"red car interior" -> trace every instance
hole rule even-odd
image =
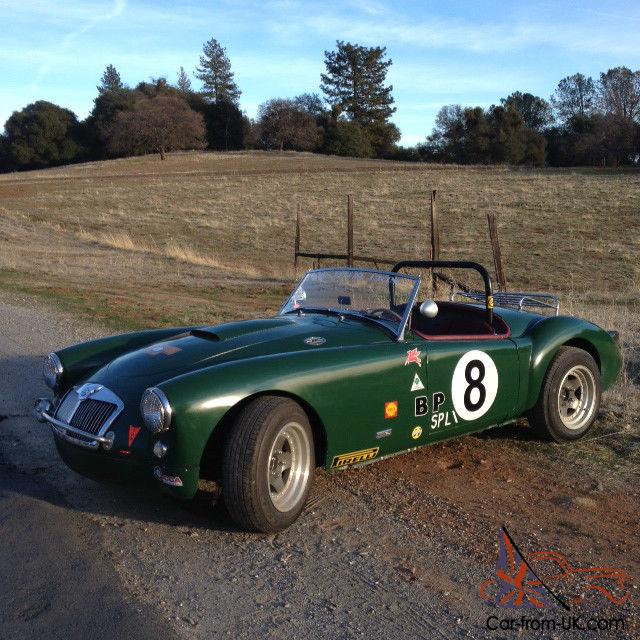
[[[509,337],[510,331],[508,326],[500,316],[493,314],[493,327],[486,322],[485,310],[454,302],[438,302],[438,313],[435,318],[425,318],[419,311],[420,303],[416,304],[412,311],[410,321],[410,330],[425,340],[486,340],[505,339]]]

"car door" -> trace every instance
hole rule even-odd
[[[502,422],[512,417],[518,397],[519,383],[518,354],[515,344],[508,338],[487,339],[413,340],[406,344],[408,354],[415,350],[423,355],[423,362],[416,370],[417,377],[411,391],[413,410],[416,426],[423,430],[419,440],[434,440],[479,430]]]

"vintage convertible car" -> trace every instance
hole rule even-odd
[[[90,477],[120,480],[150,478],[178,498],[193,498],[200,478],[217,480],[230,514],[239,525],[252,531],[277,531],[291,524],[303,510],[316,465],[332,471],[370,462],[434,442],[504,424],[526,414],[537,432],[558,442],[577,440],[590,429],[598,412],[601,390],[609,387],[617,377],[621,362],[615,335],[576,317],[547,316],[508,307],[495,307],[489,274],[476,262],[400,262],[390,272],[352,268],[317,269],[306,274],[276,317],[217,325],[143,331],[96,340],[51,353],[44,361],[44,377],[56,397],[37,401],[34,415],[51,426],[58,452],[72,469]],[[484,279],[484,291],[468,302],[418,300],[421,278],[406,272],[437,268],[476,269]]]

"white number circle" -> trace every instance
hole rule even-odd
[[[462,356],[455,367],[452,379],[451,395],[455,410],[462,419],[469,421],[476,420],[485,414],[491,407],[496,397],[498,388],[498,374],[496,366],[492,359],[487,353],[477,350],[472,350]]]

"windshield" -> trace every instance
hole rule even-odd
[[[307,273],[280,311],[281,315],[295,311],[334,312],[374,320],[393,332],[396,337],[402,338],[406,322],[416,297],[420,281],[417,277],[364,269],[352,269],[337,268],[313,270]]]

